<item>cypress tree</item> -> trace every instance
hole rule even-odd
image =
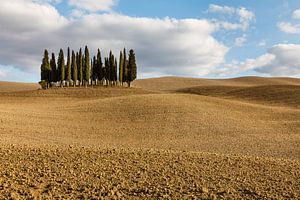
[[[87,46],[85,46],[85,50],[84,61],[84,76],[85,84],[87,87],[88,82],[89,84],[90,74],[90,60],[89,51]]]
[[[73,74],[72,72],[73,76],[73,86],[76,87],[76,83],[78,78],[77,77],[78,74],[77,69],[77,64],[76,57],[74,51],[72,51],[72,66]]]
[[[105,61],[104,74],[106,82],[106,85],[110,84],[109,83],[109,76],[110,72],[109,67],[109,63],[108,58],[105,58]]]
[[[117,79],[115,79],[115,75],[118,73],[116,71],[115,58],[112,52],[110,50],[109,56],[109,60],[110,76],[110,80],[114,86],[115,84],[115,83]]]
[[[131,82],[136,79],[137,69],[136,60],[134,50],[131,49],[129,53],[128,70],[127,82],[129,87],[130,87]]]
[[[97,60],[95,55],[93,58],[93,59],[92,63],[93,61],[92,69],[92,77],[95,84],[96,86],[96,80],[98,79],[97,72],[98,71],[97,68]]]
[[[56,54],[52,53],[52,58],[50,59],[51,75],[50,82],[56,82],[58,81],[57,78],[58,80],[57,75],[57,69],[55,55]]]
[[[118,67],[117,60],[115,57],[114,66],[114,77],[115,85],[117,85],[117,81],[118,79],[117,76],[118,78],[117,71],[117,67],[118,69],[117,65]]]
[[[66,74],[66,79],[68,82],[68,86],[71,80],[71,69],[70,54],[70,49],[68,46],[67,59]]]
[[[49,86],[51,75],[51,68],[49,62],[49,55],[47,49],[45,49],[44,54],[44,55],[41,66],[41,79],[42,81],[46,81],[47,85],[46,86],[47,89]]]
[[[59,75],[59,79],[61,82],[61,87],[63,87],[63,82],[65,79],[65,67],[64,54],[62,49],[60,49],[58,60],[58,65],[57,63],[58,67]]]
[[[101,53],[99,49],[98,48],[97,58],[97,62],[96,60],[97,64],[97,78],[101,85],[102,82],[103,77],[104,78],[102,66],[103,65],[101,57]]]
[[[127,81],[128,67],[127,69],[128,65],[128,62],[126,53],[126,49],[124,47],[123,54],[123,82],[127,82]]]
[[[123,84],[123,67],[124,63],[123,65],[124,60],[123,59],[123,55],[122,51],[120,51],[119,66],[119,80],[120,84],[124,85]]]
[[[79,78],[78,76],[80,83],[81,86],[83,82],[83,59],[82,50],[80,47],[79,54]]]

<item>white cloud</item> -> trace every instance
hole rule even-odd
[[[282,31],[286,33],[295,34],[300,34],[300,24],[297,25],[289,23],[290,22],[281,22],[277,24],[278,28]]]
[[[53,42],[56,38],[52,36],[68,25],[69,21],[58,13],[56,9],[47,3],[39,2],[35,2],[27,0],[13,0],[1,2],[0,11],[0,41],[1,45],[0,52],[1,65],[8,65],[12,64],[30,70],[36,67],[40,52],[44,48]]]
[[[296,19],[300,19],[300,9],[296,10],[293,12],[293,18]]]
[[[57,53],[60,48],[65,48],[69,46],[77,51],[79,47],[83,47],[87,44],[90,48],[92,54],[98,48],[103,50],[103,55],[107,55],[108,51],[112,49],[116,55],[124,46],[135,49],[139,68],[139,75],[155,73],[165,75],[179,75],[194,76],[207,75],[212,67],[220,64],[224,62],[224,58],[228,50],[226,46],[213,37],[213,33],[217,30],[215,24],[207,20],[193,19],[170,19],[131,17],[118,14],[85,14],[79,18],[67,19],[61,16],[54,7],[46,3],[37,3],[27,0],[17,0],[13,1],[5,1],[0,8],[0,26],[2,31],[0,33],[0,60],[2,65],[12,65],[23,71],[33,71],[38,79],[40,64],[44,48]]]
[[[278,28],[283,32],[291,34],[300,34],[300,24],[293,24],[289,22],[279,22],[277,25]],[[295,19],[300,19],[300,9],[294,11],[292,17]]]
[[[208,12],[215,13],[228,14],[237,16],[239,20],[239,23],[233,23],[225,21],[217,21],[218,26],[225,29],[230,30],[243,29],[241,30],[246,31],[249,27],[251,22],[255,20],[255,14],[251,11],[243,7],[237,8],[225,6],[222,6],[214,4],[210,4],[209,7]]]
[[[244,46],[247,41],[247,37],[245,33],[242,37],[239,37],[235,39],[235,46],[240,47]]]
[[[62,0],[33,0],[33,2],[42,3],[50,3],[57,4],[62,2]]]
[[[140,18],[132,17],[116,14],[93,14],[87,15],[73,22],[70,26],[65,29],[65,35],[69,34],[69,38],[74,46],[82,46],[81,41],[89,41],[91,48],[95,49],[101,47],[106,53],[110,48],[116,53],[125,46],[135,49],[140,67],[142,73],[157,72],[167,75],[190,75],[195,76],[205,74],[204,69],[217,65],[223,62],[228,48],[216,40],[212,35],[215,30],[215,25],[206,20],[190,19],[184,19],[180,20],[167,18],[162,19],[154,18]]]
[[[259,47],[265,47],[267,45],[267,41],[265,40],[261,40],[258,44]]]
[[[237,62],[237,61],[227,64],[226,63],[222,69],[218,69],[214,72],[224,76],[240,74],[241,73],[249,70],[253,70],[259,73],[264,75],[281,76],[289,76],[300,77],[300,56],[299,58],[300,50],[300,45],[294,44],[278,44],[269,49],[267,53],[260,56],[255,59],[247,59],[243,62]]]
[[[234,14],[235,12],[235,8],[227,6],[222,6],[214,4],[210,4],[209,7],[208,11],[210,12],[219,13],[230,14]]]
[[[267,52],[275,57],[271,60],[270,61],[269,63],[265,63],[257,66],[256,71],[261,73],[273,75],[278,76],[300,76],[300,56],[299,58],[300,50],[300,45],[296,44],[279,44],[274,46]]]
[[[7,77],[7,73],[3,70],[0,70],[0,78],[2,78],[2,79],[6,77]]]
[[[119,0],[67,0],[69,1],[69,5],[74,6],[76,9],[81,10],[85,10],[90,12],[105,11],[111,11],[113,6],[117,5],[118,1]]]
[[[14,31],[18,33],[13,35],[18,35],[27,32],[31,32],[38,31],[42,30],[46,32],[51,31],[58,29],[66,24],[67,20],[62,16],[58,13],[56,9],[50,5],[46,3],[37,3],[32,1],[26,0],[13,0],[1,2],[0,11],[0,21],[1,33],[4,32]]]
[[[243,7],[236,9],[237,14],[240,16],[240,21],[243,27],[243,30],[247,30],[249,28],[250,22],[254,20],[255,18],[255,14],[252,12]]]

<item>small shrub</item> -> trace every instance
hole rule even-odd
[[[42,89],[46,90],[47,88],[47,82],[44,80],[43,80],[38,83],[41,85]]]

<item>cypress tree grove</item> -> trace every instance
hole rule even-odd
[[[86,88],[89,82],[90,76],[90,60],[89,51],[87,46],[85,46],[84,64],[84,78]]]
[[[129,87],[130,87],[131,82],[136,79],[137,69],[136,60],[134,50],[131,49],[129,53],[128,70],[127,82]]]
[[[82,50],[80,47],[79,54],[79,77],[78,77],[80,82],[80,86],[83,85],[83,59]]]
[[[76,87],[77,79],[78,79],[77,76],[78,75],[77,68],[77,62],[76,57],[74,51],[72,51],[72,68],[73,72],[72,70],[73,74],[72,72],[73,76],[73,86]]]
[[[71,80],[71,69],[70,54],[70,48],[68,47],[67,57],[67,61],[66,74],[66,78],[68,86],[69,86],[69,84]]]
[[[123,59],[123,55],[122,51],[120,51],[119,66],[119,81],[122,86],[123,84],[123,61],[124,63]]]
[[[50,60],[51,74],[50,82],[56,82],[58,81],[57,74],[57,69],[55,55],[56,54],[52,53],[52,56]]]
[[[63,82],[65,79],[65,67],[64,54],[62,49],[60,49],[58,60],[58,64],[56,65],[58,65],[59,79],[61,82],[61,87],[63,87]]]
[[[44,55],[41,66],[41,81],[45,81],[46,83],[46,89],[50,87],[49,86],[51,75],[51,68],[49,62],[49,55],[47,50],[45,48]]]
[[[135,54],[133,50],[130,50],[129,55],[129,61],[127,58],[125,47],[120,53],[120,58],[118,62],[112,51],[109,52],[109,56],[104,58],[104,62],[102,62],[101,52],[98,48],[97,55],[90,57],[88,46],[85,46],[84,53],[80,47],[79,52],[71,51],[68,46],[67,63],[65,63],[64,50],[60,49],[56,64],[55,54],[53,52],[49,64],[49,55],[47,49],[45,50],[41,66],[41,84],[43,88],[49,89],[50,83],[56,83],[59,81],[61,87],[68,86],[72,83],[75,88],[79,82],[79,86],[85,85],[86,87],[89,85],[106,85],[115,86],[121,84],[122,86],[125,81],[130,88],[131,82],[136,79],[137,70]]]

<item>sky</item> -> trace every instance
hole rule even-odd
[[[80,47],[88,45],[92,55],[100,48],[103,56],[107,56],[110,49],[118,57],[119,53],[124,47],[135,50],[137,61],[139,79],[166,76],[174,76],[212,78],[226,78],[242,76],[279,76],[300,77],[300,0],[294,0],[192,0],[8,0],[0,0],[0,81],[37,82],[40,78],[40,67],[44,50],[58,54],[60,47],[66,51],[67,47],[78,51]]]

